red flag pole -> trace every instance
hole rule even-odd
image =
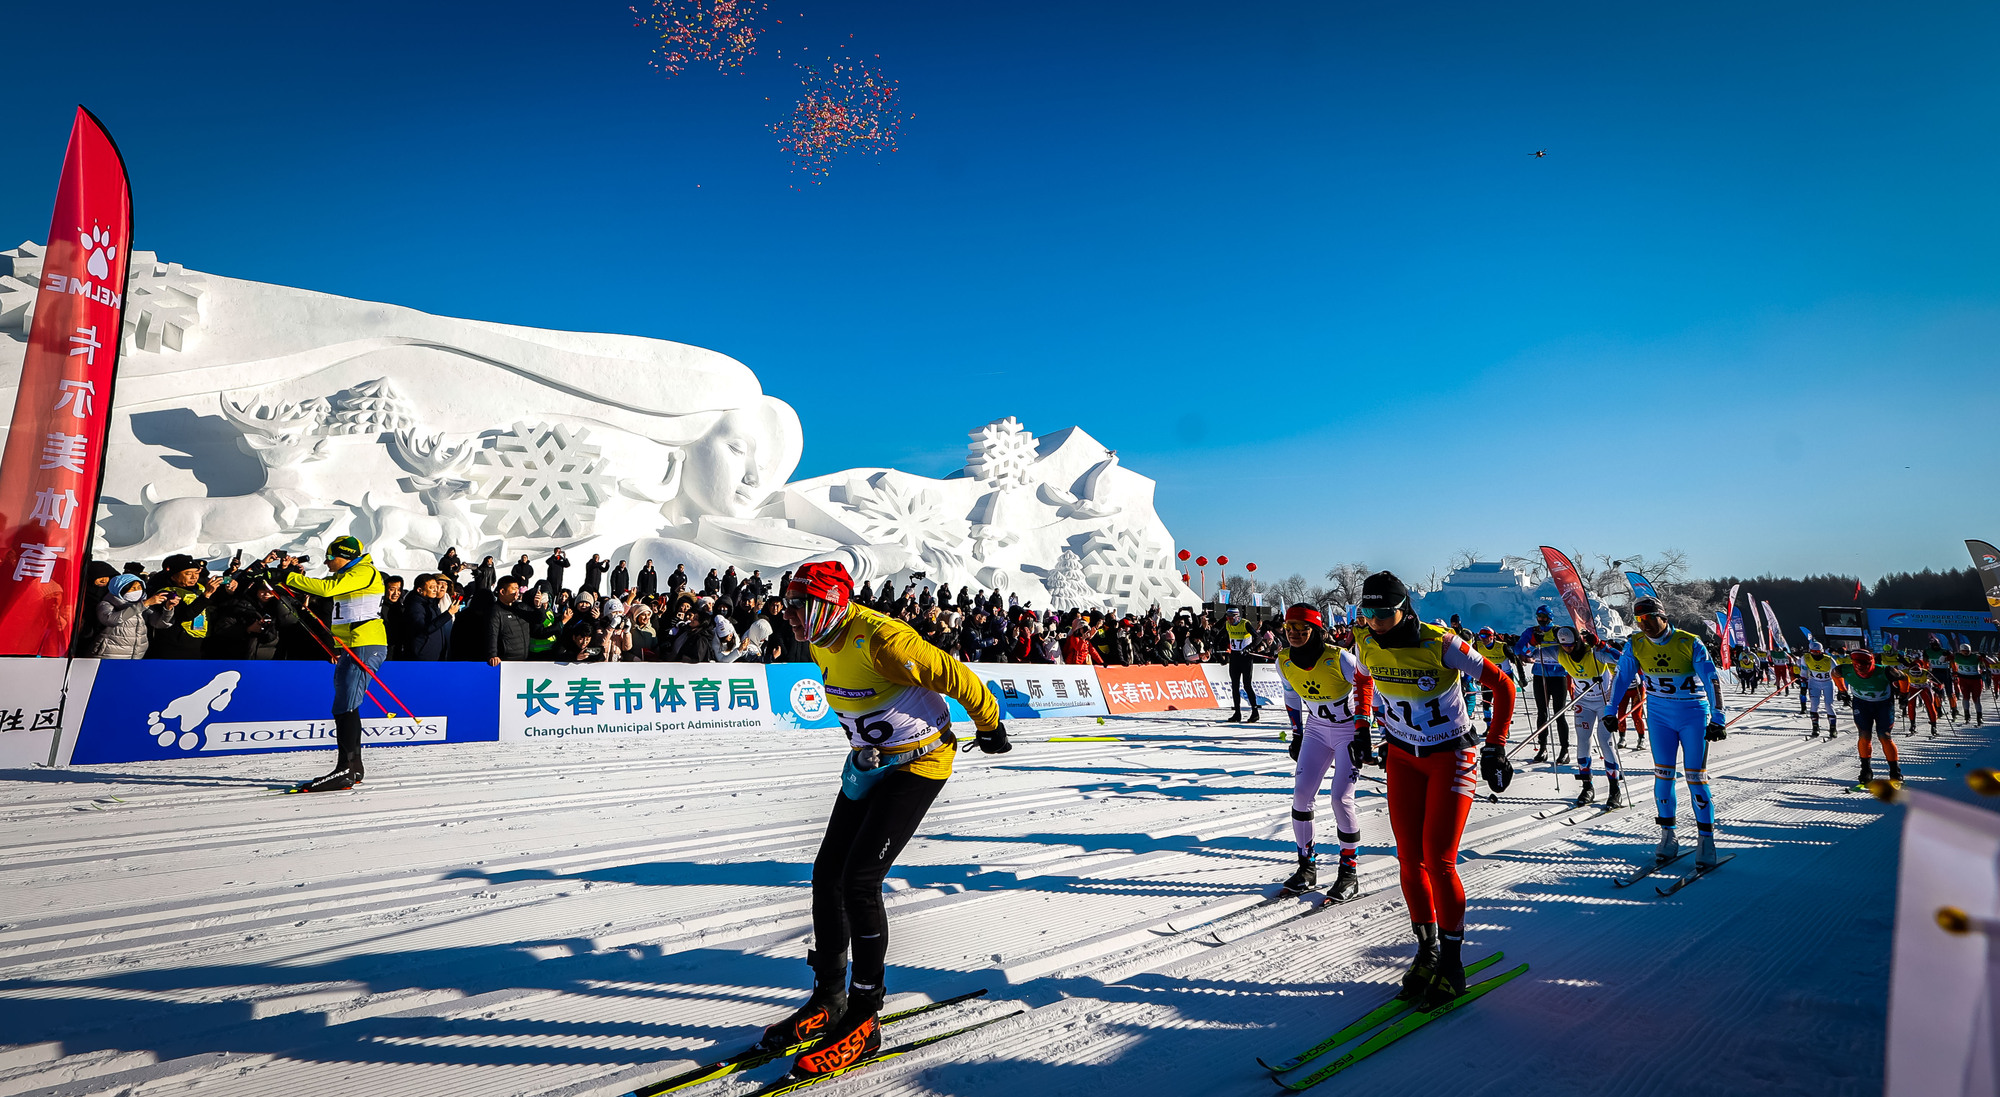
[[[89,550],[103,476],[110,404],[120,346],[133,226],[129,180],[122,157],[98,118],[78,107],[58,187],[30,332],[4,453],[0,453],[0,649],[0,655],[67,656],[81,598],[83,563]]]

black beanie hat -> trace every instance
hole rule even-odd
[[[1366,609],[1383,610],[1394,609],[1402,606],[1408,601],[1408,590],[1401,580],[1387,570],[1369,575],[1363,582],[1360,606]]]

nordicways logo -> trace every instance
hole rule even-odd
[[[305,719],[226,721],[217,719],[234,701],[242,675],[232,670],[218,673],[205,684],[148,714],[146,730],[161,747],[177,747],[184,751],[238,751],[335,745],[335,726],[331,716]],[[447,721],[443,717],[363,719],[363,743],[444,742],[447,736]]]

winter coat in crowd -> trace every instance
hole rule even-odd
[[[151,629],[165,629],[173,620],[173,611],[169,603],[149,607],[145,605],[144,583],[138,576],[121,575],[112,579],[106,594],[95,602],[92,608],[92,616],[98,631],[88,654],[97,658],[142,659],[148,653]]]

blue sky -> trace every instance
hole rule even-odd
[[[1618,555],[1681,547],[1699,574],[1881,571],[1966,565],[1963,537],[2000,537],[1989,447],[2000,379],[2000,211],[2000,85],[1991,78],[2000,14],[1992,4],[1264,4],[805,3],[789,0],[743,73],[661,77],[625,3],[273,6],[42,5],[11,13],[10,134],[0,157],[0,239],[42,238],[73,103],[96,110],[123,146],[134,177],[140,245],[193,268],[502,322],[673,338],[730,353],[800,411],[808,436],[800,476],[877,463],[940,475],[960,463],[967,430],[1010,413],[1041,434],[1078,422],[1159,484],[1158,509],[1184,548],[1311,575],[1346,559],[1423,574],[1460,548],[1527,553],[1540,543]],[[803,186],[769,133],[798,87],[791,62],[839,43],[880,58],[912,115],[892,156],[838,164],[824,186]]]

